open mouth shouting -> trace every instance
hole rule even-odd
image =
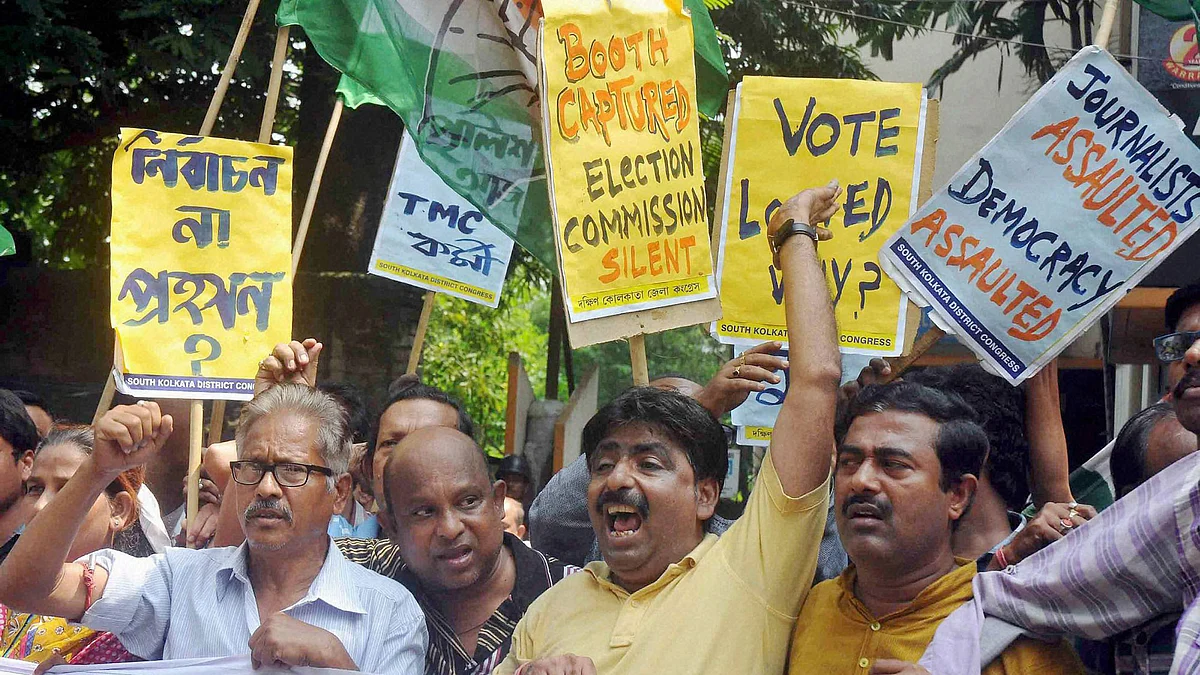
[[[605,534],[610,542],[618,545],[628,542],[640,532],[649,512],[647,501],[644,496],[630,489],[603,492],[597,500],[595,507],[605,527]]]
[[[608,526],[610,537],[621,538],[631,536],[640,529],[643,519],[636,507],[624,504],[609,504],[603,508]]]

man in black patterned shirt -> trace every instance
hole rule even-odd
[[[412,432],[394,448],[383,475],[384,500],[397,530],[392,540],[338,540],[338,544],[346,558],[400,581],[415,595],[425,612],[429,634],[425,673],[432,675],[487,675],[509,652],[513,629],[535,598],[576,569],[541,554],[504,531],[504,481],[491,482],[482,452],[469,436],[448,427],[429,427]]]

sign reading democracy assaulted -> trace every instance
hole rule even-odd
[[[1193,233],[1200,222],[1200,152],[1163,108],[1109,54],[1093,46],[1081,50],[1017,112],[1016,116],[887,242],[880,258],[913,299],[932,305],[935,322],[973,350],[988,368],[1015,384],[1036,373]]]
[[[540,60],[547,159],[557,249],[570,319],[575,322],[715,297],[696,101],[692,25],[687,15],[666,3],[629,0],[546,0]]]
[[[406,131],[401,144],[367,272],[430,290],[444,293],[493,308],[497,306],[513,249],[513,241],[445,183],[421,158],[412,139]]]
[[[291,226],[292,149],[288,147],[128,128],[122,130],[113,165],[111,240],[111,319],[118,347],[114,375],[118,390],[129,395],[168,398],[250,400],[259,360],[278,343],[290,340],[292,319]]]
[[[915,211],[923,145],[925,101],[921,85],[825,79],[746,77],[737,89],[728,156],[725,160],[725,200],[722,206],[717,270],[724,316],[714,324],[714,334],[725,343],[787,339],[781,273],[774,268],[766,233],[768,221],[785,200],[805,188],[823,185],[836,178],[845,191],[840,211],[829,224],[834,239],[820,243],[819,252],[833,298],[839,333],[839,345],[843,352],[891,356],[903,351],[907,301],[878,263],[878,248]]]

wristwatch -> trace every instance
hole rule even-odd
[[[810,224],[789,219],[770,237],[769,241],[773,256],[775,268],[780,269],[780,252],[784,243],[793,236],[799,234],[810,237],[816,246],[819,240],[816,227]]]

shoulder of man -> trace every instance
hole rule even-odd
[[[510,533],[505,533],[504,539],[505,545],[513,554],[516,570],[516,580],[512,594],[513,599],[525,609],[538,597],[552,586],[582,569],[578,567],[564,563],[529,546]]]
[[[386,539],[335,538],[334,542],[346,560],[360,565],[373,572],[395,579],[399,579],[400,573],[405,566],[398,545]]]

